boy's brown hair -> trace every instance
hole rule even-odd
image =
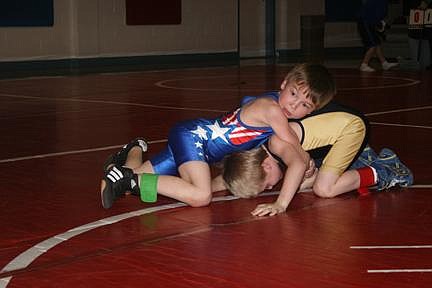
[[[285,78],[286,81],[289,82],[293,81],[299,85],[305,85],[309,87],[309,93],[308,97],[310,97],[312,101],[316,106],[316,109],[320,109],[333,99],[333,98],[336,93],[336,86],[333,78],[331,74],[326,67],[320,64],[306,63],[302,63],[294,66],[288,73]]]
[[[241,198],[249,198],[256,197],[262,190],[262,185],[265,179],[266,174],[262,166],[263,161],[268,157],[268,154],[264,148],[260,147],[251,150],[236,152],[225,157],[222,176],[228,190],[234,195]]]

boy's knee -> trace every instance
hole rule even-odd
[[[189,204],[190,206],[195,207],[201,207],[209,205],[211,202],[212,197],[211,193],[198,193],[198,195],[191,200]]]
[[[324,198],[330,198],[334,197],[331,187],[326,185],[320,185],[319,183],[315,183],[313,187],[313,192],[318,196]]]

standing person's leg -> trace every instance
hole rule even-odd
[[[382,46],[380,45],[379,44],[376,48],[376,54],[382,66],[383,70],[388,70],[399,65],[399,63],[389,63],[386,59],[383,53]]]
[[[376,42],[374,39],[372,32],[370,29],[370,25],[363,21],[358,21],[357,25],[358,31],[366,51],[362,60],[362,62],[360,66],[360,70],[364,72],[373,72],[376,70],[369,66],[370,59],[374,56],[375,52]]]
[[[376,47],[371,47],[369,48],[368,48],[363,58],[360,68],[361,71],[366,72],[373,72],[376,70],[369,66],[369,63],[372,58],[376,53]]]
[[[385,62],[386,60],[384,56],[383,51],[381,45],[378,45],[376,48],[376,54],[381,64]]]

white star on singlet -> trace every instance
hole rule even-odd
[[[202,149],[203,148],[203,144],[200,142],[195,142],[196,149],[197,148],[201,148]]]
[[[206,140],[208,139],[207,137],[206,130],[201,127],[202,126],[197,126],[197,129],[192,131],[191,132],[197,135],[202,139]]]
[[[216,120],[214,125],[206,125],[207,127],[211,129],[212,133],[211,138],[212,140],[218,138],[222,138],[220,139],[224,140],[227,144],[228,142],[224,134],[231,129],[229,128],[224,128],[220,127],[218,122]]]

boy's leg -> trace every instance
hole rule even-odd
[[[377,190],[382,190],[390,188],[396,185],[405,187],[413,184],[413,175],[409,169],[402,163],[394,152],[385,147],[380,153],[378,158],[376,154],[370,147],[366,147],[356,163],[361,163],[357,165],[350,166],[356,168],[344,172],[340,177],[329,171],[320,171],[314,186],[314,191],[318,196],[325,197],[333,197],[357,189],[360,194],[367,194],[369,186],[377,185]]]
[[[369,166],[377,160],[378,156],[372,148],[367,144],[354,163],[350,166],[350,170],[346,171],[340,175],[335,172],[334,173],[330,170],[326,172],[320,170],[319,176],[319,180],[315,183],[314,190],[317,195],[323,197],[333,197],[357,189],[360,194],[368,194],[369,192],[368,187],[376,184],[377,178],[374,171]]]
[[[115,165],[108,168],[101,183],[101,196],[102,206],[107,209],[111,207],[115,200],[129,192],[130,192],[134,195],[140,195],[140,192],[138,184],[138,176],[135,171],[127,167],[130,161],[131,160],[137,164],[142,161],[142,156],[137,154],[142,154],[141,148],[135,147],[131,149],[126,161],[125,166]],[[148,159],[136,169],[140,169],[141,173],[152,174],[154,173],[152,165]]]
[[[118,166],[111,166],[107,171],[104,176],[103,180],[101,182],[101,196],[102,206],[106,209],[110,209],[116,199],[124,195],[128,191],[129,191],[135,194],[139,194],[138,179],[134,173],[132,169],[126,167]]]
[[[115,200],[123,195],[128,191],[142,196],[141,199],[150,198],[155,198],[157,193],[180,201],[195,207],[204,206],[209,204],[211,200],[211,178],[210,167],[206,162],[198,161],[190,161],[181,165],[179,169],[180,177],[164,175],[148,175],[151,173],[134,174],[132,170],[126,167],[116,166],[111,167],[106,173],[101,185],[101,192],[102,204],[104,208],[110,208]],[[146,167],[151,167],[150,161],[146,161],[139,169]],[[147,193],[152,195],[143,197],[142,193]]]
[[[134,146],[129,152],[127,156],[127,159],[124,165],[126,167],[133,169],[137,168],[143,165],[143,155],[145,151],[143,151],[141,147],[138,146]]]
[[[331,198],[347,192],[352,191],[360,187],[360,178],[356,170],[349,170],[340,175],[331,171],[326,171],[319,171],[315,182],[313,188],[314,193],[321,197],[327,198]]]
[[[356,161],[349,169],[357,169],[360,175],[361,180],[359,191],[361,195],[363,190],[363,192],[367,192],[367,187],[372,185],[377,184],[377,189],[380,190],[386,189],[396,185],[405,187],[413,184],[413,174],[399,159],[393,151],[387,148],[382,149],[378,156],[373,150],[373,149],[367,146]]]
[[[111,167],[115,165],[120,166],[126,166],[130,168],[134,168],[142,164],[142,153],[147,152],[147,144],[144,138],[137,138],[122,147],[119,151],[109,156],[104,164],[103,170],[106,172]],[[139,155],[135,152],[139,152],[137,151],[141,150],[141,156],[139,160]],[[134,155],[134,157],[130,157],[129,153]]]
[[[372,148],[368,145],[367,145],[354,163],[350,166],[350,170],[346,171],[340,176],[337,174],[330,171],[319,173],[319,179],[315,185],[316,185],[317,194],[322,197],[333,197],[357,189],[360,194],[365,194],[369,193],[368,187],[376,184],[377,179],[374,175],[374,171],[368,167],[378,159],[378,156]]]
[[[154,173],[150,161],[143,162],[143,153],[147,151],[147,142],[142,138],[136,138],[124,146],[117,152],[108,157],[104,165],[105,174],[101,184],[101,194],[102,206],[107,209],[110,208],[115,200],[129,192],[135,195],[139,195],[139,190],[137,185],[138,179],[134,174],[133,168],[140,168],[141,173]]]
[[[211,181],[211,173],[209,165],[205,162],[201,161],[189,161],[181,165],[178,170],[179,170],[180,177],[163,175],[158,176],[157,190],[158,194],[178,200],[194,207],[207,206],[211,201],[212,194]]]

